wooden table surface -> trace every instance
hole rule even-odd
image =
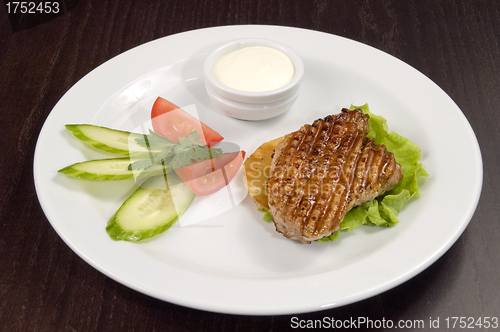
[[[1,129],[0,232],[0,331],[285,331],[293,329],[292,316],[304,321],[332,317],[339,320],[364,317],[374,320],[425,320],[425,330],[430,330],[429,318],[440,319],[442,331],[446,317],[482,318],[500,316],[499,276],[500,272],[500,172],[499,133],[500,119],[500,0],[395,0],[391,1],[267,0],[240,1],[230,0],[170,0],[166,1],[98,0],[64,1],[65,14],[44,23],[44,17],[29,14],[8,18],[6,6],[0,6],[0,122]],[[161,301],[127,288],[104,275],[86,263],[65,244],[48,222],[37,199],[33,178],[33,157],[38,134],[45,120],[58,100],[85,75],[104,62],[125,51],[154,39],[199,28],[239,24],[265,24],[300,27],[334,34],[365,43],[393,55],[419,70],[440,86],[460,107],[477,135],[484,163],[484,181],[481,199],[468,227],[460,238],[440,259],[419,275],[392,290],[354,304],[319,312],[282,316],[243,316],[206,312]],[[475,330],[486,330],[476,325]]]

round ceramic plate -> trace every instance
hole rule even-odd
[[[412,67],[385,53],[352,40],[314,31],[276,26],[230,26],[191,31],[158,39],[130,50],[101,65],[83,78],[68,91],[52,110],[40,133],[34,159],[34,178],[39,201],[52,226],[73,251],[98,270],[128,287],[157,298],[184,306],[216,312],[240,314],[287,314],[315,311],[344,305],[376,295],[407,281],[437,260],[461,236],[477,206],[482,184],[482,161],[477,140],[468,122],[456,104],[435,84]],[[185,216],[165,233],[142,243],[116,242],[110,239],[105,230],[106,223],[135,188],[134,181],[99,182],[73,179],[56,171],[75,162],[113,156],[85,145],[65,130],[64,125],[70,123],[87,123],[128,130],[147,127],[152,104],[159,95],[196,114],[200,119],[219,132],[230,142],[251,153],[262,143],[298,129],[302,125],[324,116],[339,113],[341,108],[368,103],[372,112],[386,118],[391,129],[417,143],[422,151],[422,161],[430,176],[421,183],[420,196],[405,206],[399,215],[400,223],[391,228],[363,226],[350,233],[343,233],[335,242],[304,244],[286,239],[275,231],[272,223],[266,223],[243,187],[241,174],[218,196],[195,200]],[[279,117],[259,122],[242,121],[226,116],[212,105],[204,89],[202,74],[203,59],[213,49],[230,40],[245,37],[262,37],[276,40],[294,49],[303,59],[305,72],[302,92],[292,109]]]

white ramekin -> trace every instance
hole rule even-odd
[[[205,87],[210,98],[215,105],[227,114],[238,119],[249,120],[262,120],[271,118],[279,115],[287,111],[296,100],[299,95],[304,72],[304,66],[302,61],[298,55],[291,49],[285,45],[272,40],[257,38],[248,38],[235,40],[219,46],[208,55],[204,63],[204,71]],[[293,62],[295,69],[295,74],[291,81],[285,85],[277,89],[260,92],[251,92],[234,89],[224,85],[215,78],[212,73],[212,67],[217,60],[224,55],[235,50],[250,46],[265,46],[274,48],[286,54]]]

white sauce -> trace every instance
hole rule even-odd
[[[212,68],[212,73],[217,80],[228,87],[244,91],[257,92],[274,90],[285,85],[291,81],[295,74],[295,70],[293,62],[287,55],[280,51],[270,47],[260,46],[249,46],[231,52],[223,56],[215,62]]]

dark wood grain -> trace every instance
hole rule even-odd
[[[0,331],[285,331],[291,329],[291,316],[259,317],[217,314],[182,307],[157,300],[127,288],[103,275],[73,253],[50,226],[37,200],[33,180],[33,157],[38,133],[54,105],[72,85],[93,69],[120,53],[157,38],[194,29],[223,25],[246,24],[267,24],[299,27],[340,35],[378,48],[410,64],[439,85],[460,107],[475,131],[481,148],[484,165],[484,184],[480,202],[468,228],[448,252],[424,272],[400,286],[372,298],[339,308],[295,316],[305,319],[366,317],[372,319],[411,320],[460,316],[471,317],[500,316],[500,297],[498,282],[500,271],[500,231],[498,214],[500,197],[499,147],[500,133],[500,1],[490,0],[325,1],[259,0],[250,1],[218,0],[121,1],[81,0],[67,13],[46,23],[13,33],[4,7],[0,7],[0,138]]]

